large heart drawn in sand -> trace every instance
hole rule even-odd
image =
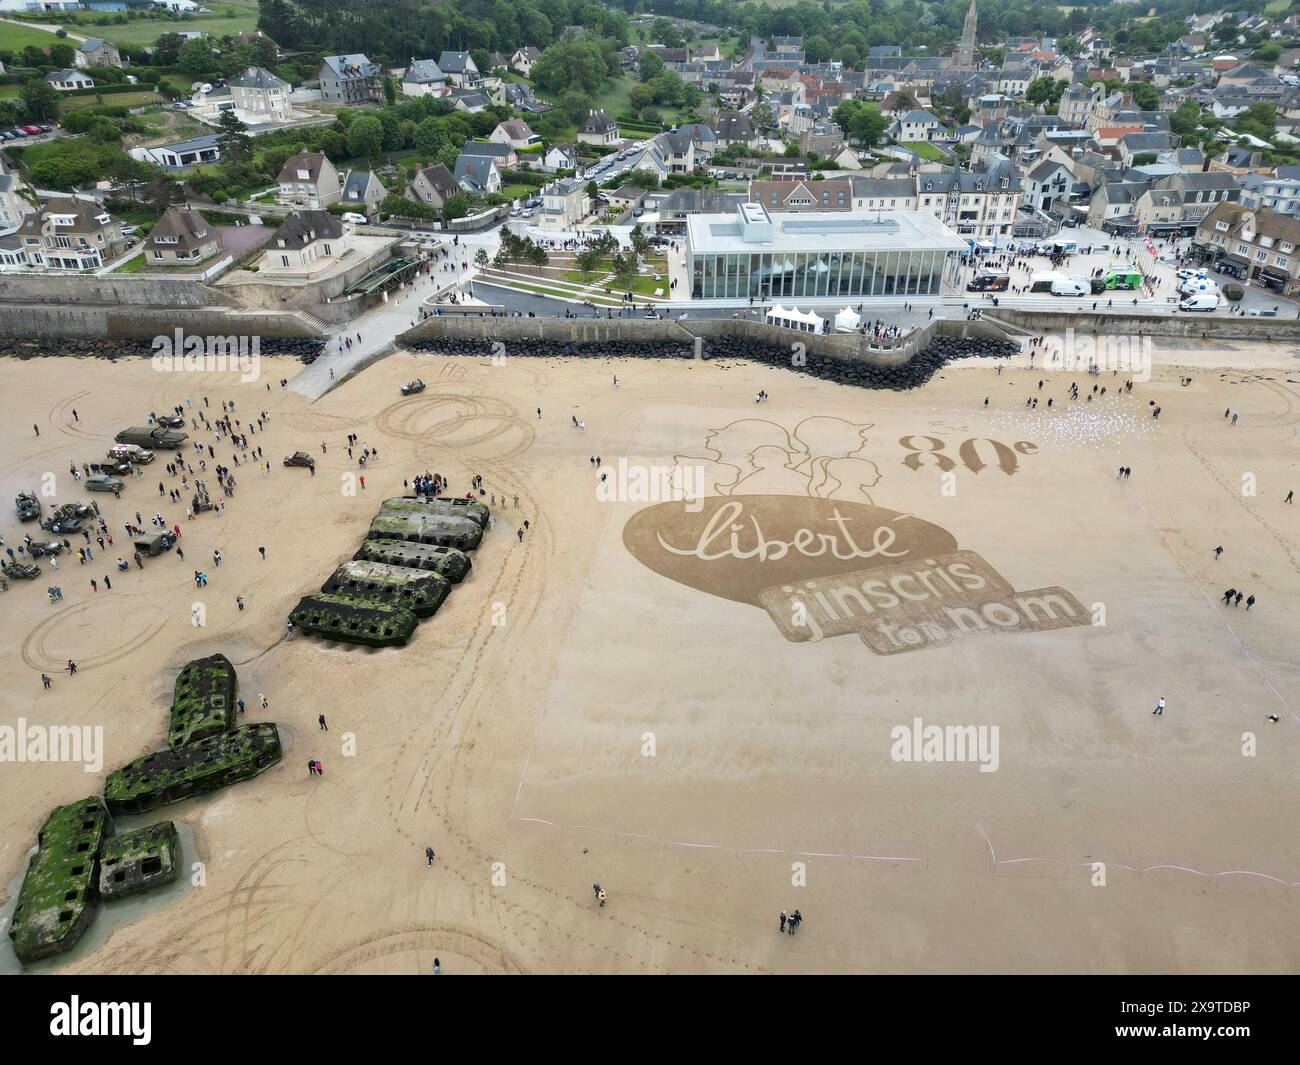
[[[785,495],[735,495],[655,504],[636,513],[623,528],[624,545],[643,564],[662,576],[716,596],[758,606],[763,588],[842,573],[929,559],[958,550],[957,540],[944,529],[911,515],[861,503]]]

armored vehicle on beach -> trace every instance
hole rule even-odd
[[[423,391],[426,386],[422,380],[417,379],[400,386],[400,391],[402,395],[412,395]]]
[[[66,503],[57,508],[40,523],[40,527],[46,531],[61,533],[76,533],[81,531],[87,521],[98,513],[92,505],[77,503]]]
[[[485,504],[469,498],[441,498],[414,496],[403,496],[386,499],[381,505],[380,514],[433,514],[447,516],[456,516],[468,518],[483,528],[487,528],[490,512]]]
[[[406,644],[419,622],[414,613],[404,607],[394,606],[377,599],[349,597],[331,593],[303,597],[290,615],[290,620],[304,634],[373,646],[388,646]]]
[[[408,542],[400,540],[371,539],[364,542],[353,556],[354,560],[378,562],[392,565],[431,571],[437,573],[453,584],[461,581],[471,569],[471,560],[465,553],[453,548]]]
[[[34,540],[27,544],[27,549],[32,558],[38,558],[58,555],[65,549],[62,541],[55,539],[48,540]]]
[[[446,515],[435,513],[381,512],[372,521],[366,539],[391,539],[456,548],[464,552],[476,548],[482,539],[483,530],[481,526],[469,518],[461,515]]]
[[[55,808],[41,827],[37,839],[37,850],[26,870],[8,932],[17,958],[27,964],[70,949],[93,920],[99,903],[98,880],[100,844],[112,833],[112,822],[104,803],[95,795],[79,802]]]
[[[9,578],[19,580],[32,580],[39,576],[41,571],[37,565],[5,560],[0,566],[0,573]]]
[[[179,449],[189,437],[186,433],[171,430],[161,426],[154,427],[132,427],[119,432],[114,439],[119,443],[134,444],[145,449]]]
[[[153,421],[158,425],[170,429],[183,429],[185,424],[184,418],[173,414],[160,415],[153,413]]]
[[[274,723],[266,722],[243,726],[188,743],[178,749],[166,748],[144,756],[109,774],[105,786],[105,800],[110,812],[118,814],[139,813],[253,777],[280,760],[282,750],[278,731]]]
[[[159,556],[172,548],[177,538],[174,532],[165,530],[144,536],[134,541],[132,546],[136,552],[146,556]]]
[[[420,618],[432,616],[450,593],[450,583],[437,573],[377,562],[351,560],[341,564],[322,586],[322,592],[361,598],[376,599],[389,604],[406,608]]]
[[[18,494],[15,501],[20,521],[24,522],[39,519],[41,512],[41,504],[33,493],[23,491]]]
[[[283,464],[286,467],[301,467],[314,469],[315,461],[313,456],[306,452],[301,451],[297,451],[285,457]]]

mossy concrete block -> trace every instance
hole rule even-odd
[[[465,516],[424,513],[382,511],[372,520],[367,539],[393,539],[455,548],[464,551],[475,549],[482,539],[483,529],[479,524]]]
[[[343,595],[335,593],[320,593],[302,598],[290,615],[290,620],[304,634],[372,646],[405,645],[419,623],[414,613],[404,607],[394,606],[375,598]]]
[[[38,833],[38,850],[27,868],[8,932],[16,955],[24,964],[71,949],[92,921],[98,906],[98,856],[104,840],[112,833],[112,821],[104,803],[97,795],[53,810]]]
[[[476,500],[468,498],[439,498],[416,496],[403,496],[386,499],[381,505],[380,513],[407,514],[429,514],[453,517],[466,517],[485,529],[488,524],[490,513],[488,506]]]
[[[451,586],[447,580],[436,573],[408,567],[375,562],[353,560],[342,563],[322,586],[322,592],[362,598],[373,598],[395,606],[404,607],[420,618],[432,616],[449,594]]]
[[[105,797],[110,812],[117,814],[143,812],[253,777],[281,759],[281,746],[277,728],[273,723],[263,722],[244,726],[190,743],[178,749],[166,748],[138,759],[110,774],[106,782]]]
[[[353,557],[356,561],[368,561],[431,571],[437,573],[453,584],[458,583],[466,576],[471,567],[470,557],[464,552],[454,548],[415,543],[399,540],[374,539],[364,541]]]
[[[175,880],[178,875],[181,853],[179,837],[174,822],[164,821],[106,840],[100,851],[99,894],[106,901],[141,893]]]
[[[169,747],[176,749],[190,743],[231,729],[235,725],[237,689],[236,671],[228,658],[220,653],[192,661],[180,671],[175,685],[168,736]]]

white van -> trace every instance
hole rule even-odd
[[[1087,279],[1079,277],[1058,277],[1052,281],[1050,290],[1053,295],[1060,296],[1084,296],[1090,294],[1091,287]]]
[[[342,221],[354,224],[366,224],[367,220],[366,216],[362,214],[353,212],[348,212],[341,215]]]
[[[996,250],[996,244],[991,240],[983,239],[975,242],[975,250],[981,254],[993,254]]]
[[[1219,297],[1217,292],[1201,292],[1189,296],[1181,301],[1178,305],[1180,311],[1215,311],[1219,304]]]

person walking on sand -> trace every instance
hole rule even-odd
[[[44,689],[50,689],[52,685],[51,678],[46,674],[42,672],[41,677]]]
[[[69,659],[67,664],[67,668],[70,675],[75,675],[77,671],[77,667],[75,661],[71,659]]]
[[[1236,593],[1236,588],[1230,588],[1224,593],[1223,598],[1225,605],[1230,605],[1233,598]]]
[[[1293,502],[1294,491],[1290,490],[1287,495],[1284,501],[1285,503],[1290,504]]]
[[[328,729],[325,715],[322,712],[318,717],[318,723],[320,730],[328,731]]]
[[[1214,548],[1214,554],[1217,561],[1225,549],[1221,545]]]
[[[440,962],[439,958],[435,957],[433,964],[432,970],[434,975],[440,975],[441,971]]]
[[[315,775],[316,767],[316,763],[314,759],[309,759],[308,763],[309,775]]]
[[[1240,606],[1241,602],[1244,597],[1244,593],[1240,591],[1237,591],[1234,597],[1234,601],[1233,603],[1234,607]]]
[[[786,928],[787,920],[787,914],[784,910],[779,913],[779,922],[780,932],[784,933]]]
[[[259,693],[259,698],[260,704],[262,709],[267,709],[269,705],[268,701],[264,694]]]
[[[1256,598],[1252,593],[1246,600],[1246,606],[1247,612],[1255,604]]]
[[[434,849],[430,846],[426,846],[425,853],[428,867],[432,867],[436,856]]]
[[[1165,708],[1165,698],[1162,696],[1158,698],[1153,714],[1162,716]]]

